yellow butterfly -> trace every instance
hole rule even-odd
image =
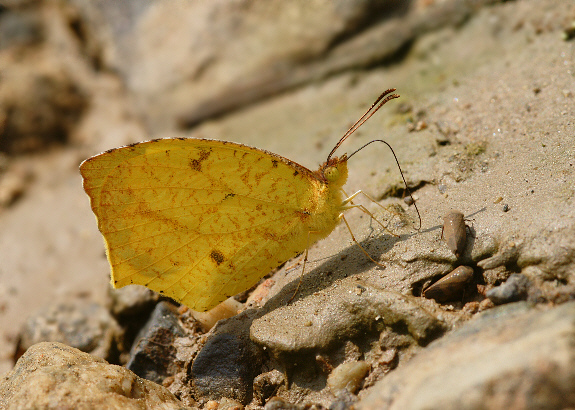
[[[197,311],[209,310],[227,298],[248,289],[271,270],[304,251],[313,243],[331,233],[342,218],[342,212],[354,206],[351,201],[360,191],[346,199],[342,189],[348,176],[347,156],[335,157],[334,153],[341,143],[386,102],[399,96],[391,89],[383,93],[371,107],[338,142],[323,165],[315,172],[273,153],[232,142],[189,138],[153,140],[110,150],[86,160],[80,166],[84,186],[105,241],[108,260],[111,266],[112,285],[117,288],[132,284],[140,284],[172,298]]]

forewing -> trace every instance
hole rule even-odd
[[[229,297],[250,287],[273,268],[306,248],[307,231],[300,221],[307,193],[314,188],[313,175],[310,171],[271,153],[238,144],[209,140],[187,139],[161,139],[112,150],[85,161],[81,166],[85,189],[91,199],[91,205],[106,243],[107,253],[112,270],[112,283],[116,288],[131,284],[141,284],[175,299],[195,310],[207,310]]]

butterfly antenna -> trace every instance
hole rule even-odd
[[[414,202],[413,203],[417,212],[419,221],[419,228],[417,228],[417,232],[421,229],[422,225],[422,219],[415,200],[409,188],[400,165],[397,157],[393,149],[389,143],[383,140],[372,140],[361,147],[348,156],[348,160],[350,158],[358,152],[372,143],[377,142],[381,142],[387,145],[391,151],[393,155],[399,170],[405,186],[407,192]]]
[[[326,161],[329,161],[333,154],[350,135],[351,135],[364,123],[376,112],[386,103],[392,99],[399,98],[399,94],[390,94],[397,90],[394,87],[383,92],[370,107],[348,130],[341,138],[329,154]]]

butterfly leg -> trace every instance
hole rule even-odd
[[[344,209],[358,208],[363,212],[368,215],[374,220],[387,232],[392,236],[399,237],[399,235],[397,235],[392,232],[384,225],[364,206],[360,204],[358,205],[352,202],[354,198],[360,194],[362,194],[368,198],[368,199],[376,204],[380,207],[388,212],[392,213],[399,217],[402,217],[392,210],[385,207],[365,193],[360,190],[350,196],[344,193],[347,197],[342,204]]]
[[[305,270],[306,264],[308,257],[308,252],[310,240],[310,234],[314,231],[308,231],[308,241],[304,255],[302,270],[298,284],[293,294],[287,302],[287,305],[291,303],[297,294],[300,288]],[[354,242],[371,261],[382,268],[386,268],[386,266],[378,262],[371,257],[368,253],[359,243],[356,239],[352,231],[350,226],[342,212],[340,217],[344,222]],[[356,208],[356,207],[363,210],[368,214],[382,226],[385,230],[389,232],[387,228],[380,223],[366,208],[360,205],[353,204],[346,209]],[[352,197],[348,197],[345,202],[351,202]],[[360,190],[353,195],[353,197],[362,192]],[[392,235],[394,234],[390,232]]]
[[[290,265],[285,268],[286,273],[289,272],[290,272],[296,268],[300,265],[302,264],[302,260],[301,256],[302,256],[301,254],[297,261]]]
[[[288,299],[287,304],[290,304],[293,300],[298,292],[300,287],[303,280],[303,277],[308,256],[308,252],[310,239],[311,230],[309,233],[308,231],[308,238],[307,242],[308,242],[305,250],[304,255],[302,270],[298,284],[293,294],[289,300]]]
[[[347,227],[348,231],[349,231],[353,241],[354,241],[366,256],[373,262],[377,265],[383,268],[386,268],[386,266],[374,260],[368,253],[359,243],[356,239],[351,229],[351,228],[343,214],[339,215],[344,222]]]

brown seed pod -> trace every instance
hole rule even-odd
[[[441,237],[445,239],[448,246],[458,259],[464,252],[467,238],[465,221],[463,213],[455,210],[452,210],[445,214]]]
[[[423,292],[423,296],[429,299],[434,299],[439,303],[457,299],[462,297],[463,291],[466,285],[473,278],[473,268],[466,266],[460,266],[427,288]]]

